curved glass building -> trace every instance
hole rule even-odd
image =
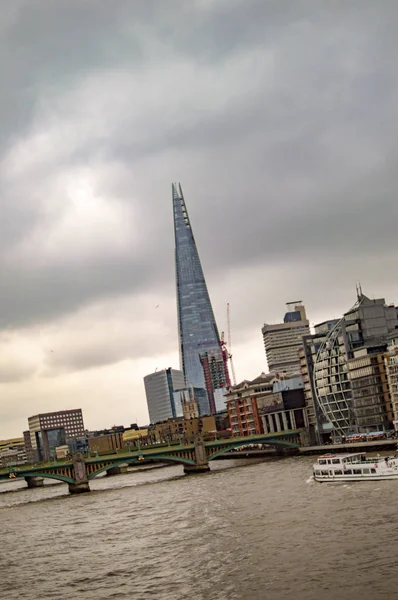
[[[371,299],[360,293],[355,304],[330,330],[320,341],[312,369],[312,384],[317,405],[326,421],[331,424],[334,432],[342,436],[356,432],[388,428],[389,424],[384,404],[382,385],[378,363],[386,346],[387,335],[398,328],[397,308],[393,305],[386,305],[385,299]]]
[[[355,426],[354,416],[352,410],[352,403],[351,386],[348,372],[344,325],[344,318],[338,322],[321,343],[313,366],[313,385],[317,401],[322,413],[328,422],[332,423],[334,430],[343,435],[352,431]]]

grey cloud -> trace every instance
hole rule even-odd
[[[36,371],[36,367],[28,365],[21,365],[15,362],[10,363],[0,364],[0,384],[20,382],[28,379],[34,375]]]
[[[355,301],[355,281],[361,279],[365,293],[397,301],[398,288],[395,280],[397,203],[396,194],[398,77],[396,69],[398,10],[395,0],[376,3],[372,0],[318,2],[310,0],[230,0],[88,1],[17,0],[7,5],[0,24],[0,64],[3,88],[0,107],[0,326],[14,342],[3,341],[1,424],[4,435],[17,434],[26,424],[26,417],[40,410],[60,409],[76,403],[83,407],[87,421],[99,427],[112,424],[115,404],[120,421],[146,420],[142,378],[150,369],[177,364],[171,181],[181,180],[220,329],[225,329],[225,302],[231,302],[235,366],[241,380],[266,367],[260,325],[281,319],[284,302],[299,296],[305,301],[311,322],[339,315]],[[61,187],[81,167],[88,171],[95,191],[110,207],[122,205],[132,242],[116,246],[122,232],[111,222],[104,241],[86,219],[87,235],[98,235],[91,251],[82,251],[81,222],[74,220],[59,246],[55,237],[49,254],[46,241],[57,228],[65,205],[74,203],[74,190],[66,192]],[[32,153],[25,169],[17,158],[10,167],[10,152],[17,146]],[[50,132],[50,149],[40,154],[40,147],[31,144],[32,136]],[[94,307],[107,299],[109,309],[96,313]],[[119,334],[112,331],[113,315],[118,315]],[[167,308],[147,311],[145,301]],[[242,372],[238,357],[250,368],[254,372]],[[117,251],[108,242],[113,235]]]
[[[23,138],[42,103],[44,90],[55,88],[59,96],[88,75],[119,68],[144,71],[142,96],[153,82],[159,86],[158,129],[138,140],[132,127],[133,109],[116,129],[110,114],[103,117],[109,120],[109,134],[102,139],[86,139],[53,167],[58,169],[81,162],[89,165],[94,153],[132,167],[131,177],[122,183],[113,181],[119,197],[126,203],[139,203],[143,216],[142,229],[146,236],[139,255],[126,254],[115,259],[99,254],[88,263],[30,267],[22,265],[3,266],[1,295],[3,304],[1,322],[4,327],[55,318],[102,297],[159,288],[163,294],[173,293],[173,262],[170,180],[181,179],[206,272],[214,279],[227,268],[277,261],[287,269],[296,263],[311,265],[314,252],[319,256],[394,252],[396,205],[395,168],[397,153],[394,128],[398,91],[394,62],[397,11],[394,3],[386,2],[382,12],[371,2],[333,3],[244,1],[214,4],[205,10],[182,2],[135,3],[115,2],[111,10],[106,2],[25,3],[18,19],[3,38],[4,47],[19,48],[9,65],[10,95],[2,114],[9,125],[11,136]],[[2,186],[2,209],[4,240],[23,238],[42,219],[40,201],[31,201],[28,180],[19,194]],[[191,105],[179,105],[185,81],[151,79],[157,63],[167,66],[182,59],[196,69],[200,94],[190,99]],[[225,83],[226,100],[214,109],[211,87],[204,74],[209,67]],[[246,80],[235,78],[231,63],[254,53]],[[151,41],[164,44],[164,55],[151,54]],[[162,97],[172,94],[174,101],[162,112]]]

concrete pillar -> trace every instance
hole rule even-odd
[[[270,433],[269,432],[268,423],[267,416],[268,415],[264,415],[262,416],[264,432],[266,434]]]
[[[189,474],[193,474],[206,472],[210,470],[207,457],[202,434],[195,435],[195,465],[184,465],[184,473]]]
[[[25,476],[25,480],[29,489],[33,488],[42,487],[43,485],[44,480],[42,477],[30,476],[32,477],[27,476],[26,478]]]
[[[281,413],[283,424],[283,430],[286,431],[289,429],[288,423],[287,421],[286,414],[284,411]]]
[[[106,471],[106,475],[109,476],[124,474],[128,472],[128,465],[120,465],[122,466],[116,465],[118,466],[115,466]]]
[[[308,429],[307,429],[300,431],[300,445],[303,446],[310,446],[310,438],[309,434]]]
[[[77,453],[72,456],[73,468],[73,472],[75,481],[73,483],[69,483],[69,493],[74,494],[81,493],[90,492],[89,482],[87,477],[86,466],[83,454],[81,453]]]
[[[283,430],[281,422],[280,415],[279,413],[275,413],[274,415],[275,415],[276,424],[277,428],[277,432],[281,432]]]
[[[268,415],[269,423],[269,428],[271,433],[273,433],[275,432],[274,423],[272,417],[272,415]]]

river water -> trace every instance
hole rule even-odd
[[[181,465],[98,479],[91,482],[92,493],[70,497],[66,485],[47,485],[40,489],[27,490],[23,481],[0,484],[0,599],[100,600],[125,598],[167,600],[277,600],[398,599],[398,527],[396,516],[398,481],[367,482],[348,484],[319,484],[309,481],[313,458],[294,457],[279,460],[249,461],[235,460],[212,463],[212,473],[184,477]]]

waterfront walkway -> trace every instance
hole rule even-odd
[[[395,450],[397,447],[397,439],[381,439],[379,440],[360,442],[355,442],[340,444],[333,444],[317,446],[300,447],[299,452],[301,454],[315,454],[345,452],[351,453],[356,452],[365,452],[375,450]]]

